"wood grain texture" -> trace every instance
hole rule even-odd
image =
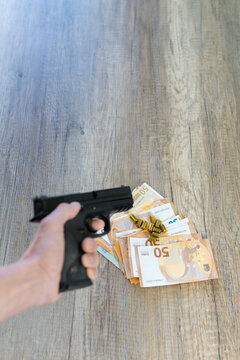
[[[198,231],[210,239],[220,280],[149,289],[142,289],[129,283],[116,268],[101,256],[98,279],[91,288],[64,294],[55,305],[29,310],[7,321],[0,326],[0,360],[39,360],[117,359],[162,360],[189,359],[200,360],[239,359],[240,347],[240,300],[239,226],[240,204],[239,194],[240,152],[239,144],[240,132],[240,1],[234,0],[113,1],[43,0],[0,0],[0,251],[0,264],[7,264],[18,259],[32,240],[36,227],[28,222],[32,214],[31,198],[38,194],[56,195],[61,193],[78,192],[129,184],[132,188],[145,180],[164,195],[171,197],[180,213],[191,217]]]

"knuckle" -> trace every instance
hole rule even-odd
[[[46,218],[42,219],[40,224],[43,225],[47,224],[48,222],[49,224],[49,218],[48,217],[44,217]]]
[[[97,266],[98,264],[98,256],[94,254],[93,256],[92,254],[92,261],[91,259],[93,266]]]
[[[96,252],[97,248],[97,246],[96,242],[92,239],[88,241],[87,247],[89,252]]]
[[[49,226],[49,225],[51,222],[47,217],[43,219],[40,224],[41,228],[44,229]]]
[[[58,205],[58,208],[61,210],[65,210],[69,208],[69,204],[65,203],[62,203]]]
[[[82,257],[82,261],[84,266],[86,267],[90,266],[88,267],[97,267],[99,262],[99,258],[98,258],[97,254],[84,254]]]
[[[83,254],[81,260],[84,266],[86,266],[88,261],[87,262],[88,258],[87,260],[87,255],[85,254]]]
[[[47,229],[56,227],[58,225],[58,221],[56,219],[52,219],[47,217],[43,219],[40,224],[41,228],[41,230],[47,230]]]
[[[94,255],[96,256],[96,261],[95,259],[96,263],[96,266],[100,265],[99,264],[99,259],[98,255]]]
[[[97,250],[98,244],[96,243],[97,242],[93,240],[92,243],[92,247],[94,250],[95,252]]]
[[[91,238],[87,237],[82,241],[82,245],[87,246],[90,242],[91,244]]]

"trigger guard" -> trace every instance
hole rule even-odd
[[[97,234],[97,230],[95,230],[91,225],[91,221],[94,219],[91,217],[87,217],[89,218],[85,219],[84,224],[86,226],[87,230],[91,235],[95,235]],[[102,215],[97,215],[97,218],[104,221],[105,224],[104,229],[104,234],[107,234],[110,230],[110,222],[108,218]],[[99,234],[98,235],[99,237]]]

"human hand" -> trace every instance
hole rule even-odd
[[[42,286],[39,301],[39,305],[53,303],[59,298],[59,285],[64,258],[64,225],[67,221],[72,219],[77,215],[81,208],[79,203],[75,202],[70,204],[62,203],[49,215],[40,222],[38,230],[31,245],[21,259],[30,259],[36,262],[38,268]],[[85,238],[82,243],[82,249],[86,252],[82,257],[82,263],[86,268],[87,275],[91,280],[95,279],[97,275],[98,257],[96,253],[97,249],[97,245],[93,238]],[[104,227],[104,221],[97,219],[92,221],[92,226],[94,229],[98,230]]]

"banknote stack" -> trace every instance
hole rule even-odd
[[[134,201],[133,208],[125,212],[114,214],[111,218],[111,232],[106,236],[101,236],[101,231],[99,231],[98,246],[98,251],[117,267],[121,270],[125,277],[133,284],[140,284],[141,287],[149,287],[160,286],[199,281],[218,278],[210,244],[208,239],[203,239],[196,229],[189,217],[183,218],[183,215],[177,213],[174,205],[169,198],[164,198],[148,184],[144,183],[134,189],[132,193]]]

